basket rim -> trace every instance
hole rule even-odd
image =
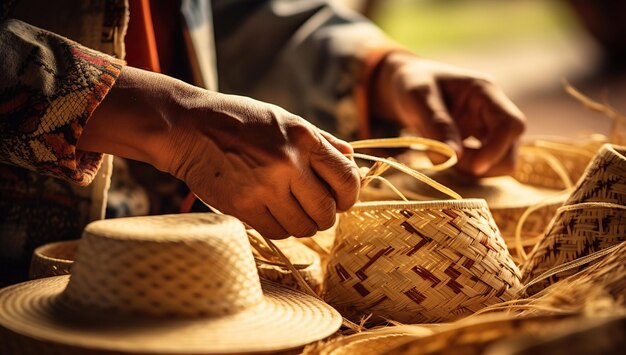
[[[66,240],[53,242],[44,244],[36,248],[33,252],[33,257],[37,257],[43,260],[73,263],[73,260],[70,259],[54,257],[46,254],[49,250],[64,244],[78,244],[80,239],[74,239],[70,240]]]
[[[385,201],[374,201],[358,202],[350,209],[345,212],[356,211],[386,209],[392,208],[415,209],[445,209],[449,208],[458,209],[469,209],[488,208],[486,200],[477,198],[468,198],[470,199],[454,200],[440,200],[418,201],[395,201],[391,200]]]
[[[626,146],[606,143],[603,148],[611,152],[617,156],[620,160],[626,160]]]

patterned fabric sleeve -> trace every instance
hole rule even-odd
[[[77,150],[76,145],[91,114],[103,99],[121,72],[123,61],[89,49],[65,38],[17,20],[9,19],[0,24],[0,51],[2,58],[0,68],[0,162],[22,167],[43,174],[54,176],[82,185],[88,185],[95,175],[102,159],[102,154]]]

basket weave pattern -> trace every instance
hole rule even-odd
[[[527,207],[521,207],[519,208],[490,208],[494,221],[499,228],[507,247],[514,258],[521,258],[517,253],[515,246],[515,231],[518,223],[522,215],[526,211]],[[555,214],[560,204],[555,203],[546,205],[530,214],[524,222],[521,232],[521,237],[523,242],[540,236]],[[524,248],[526,252],[530,252],[533,246],[528,246]]]
[[[562,189],[566,188],[562,178],[558,175],[545,157],[546,154],[555,158],[563,167],[574,184],[581,177],[596,151],[601,147],[601,142],[592,141],[579,146],[572,146],[571,151],[563,147],[541,147],[540,150],[543,154],[538,154],[537,149],[532,143],[520,147],[516,167],[512,175],[514,178],[523,183],[541,187],[556,189]]]
[[[325,281],[325,299],[353,321],[369,314],[408,323],[449,321],[476,311],[485,306],[514,298],[520,287],[520,275],[508,252],[484,200],[399,203],[360,203],[341,216],[337,231],[337,238],[331,254]]]
[[[164,216],[160,219],[115,219],[92,224],[85,230],[72,270],[72,279],[63,295],[68,304],[119,314],[137,314],[160,317],[195,317],[233,314],[261,302],[263,295],[249,244],[242,225],[233,219],[221,224],[224,236],[204,238],[200,232],[198,238],[187,240],[183,243],[178,240],[161,240],[156,236],[151,240],[137,240],[127,236],[129,226],[139,229],[148,228],[156,229],[155,225],[160,222],[165,229],[169,224],[186,223],[188,229],[195,228],[202,230],[202,223],[216,223],[217,217],[209,215],[203,219],[190,217],[186,221],[183,216]],[[147,221],[144,226],[133,220]]]
[[[579,182],[562,209],[561,213],[557,214],[546,230],[544,238],[535,246],[523,268],[523,282],[527,283],[542,273],[553,267],[600,250],[626,240],[626,210],[604,206],[587,206],[583,208],[567,209],[568,206],[575,206],[582,203],[609,203],[626,206],[626,147],[605,145],[594,159]],[[584,265],[556,275],[535,285],[528,290],[532,294],[559,280],[583,269]]]

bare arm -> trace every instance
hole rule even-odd
[[[319,130],[304,120],[276,106],[243,97],[210,92],[165,76],[125,66],[116,84],[90,119],[78,144],[79,149],[109,153],[146,162],[183,180],[200,198],[226,213],[236,216],[269,237],[309,236],[318,230],[329,228],[334,222],[336,210],[346,210],[356,201],[359,185],[356,165],[342,154],[352,151],[349,145]]]

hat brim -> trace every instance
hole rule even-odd
[[[72,313],[59,302],[59,296],[69,282],[69,276],[58,276],[23,283],[0,290],[0,332],[16,335],[14,339],[26,339],[19,347],[27,346],[30,339],[34,344],[38,341],[73,349],[82,354],[91,349],[133,354],[199,354],[265,352],[296,348],[331,335],[340,327],[342,318],[333,308],[315,298],[270,282],[262,281],[264,301],[257,306],[234,315],[199,319],[149,319],[125,318],[103,315]]]

